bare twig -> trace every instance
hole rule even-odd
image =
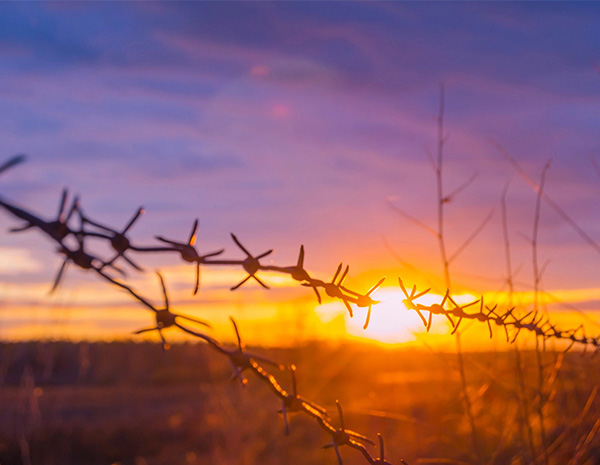
[[[339,428],[332,426],[326,409],[297,395],[295,369],[291,369],[293,389],[289,392],[283,389],[275,376],[267,371],[262,365],[269,365],[281,369],[279,364],[246,350],[236,322],[231,319],[237,339],[237,346],[230,350],[212,337],[180,324],[180,319],[209,327],[207,322],[172,312],[164,279],[158,274],[164,300],[164,308],[158,308],[126,284],[112,277],[105,269],[109,265],[116,269],[112,263],[129,250],[137,252],[156,252],[173,251],[179,253],[184,260],[197,265],[196,292],[199,280],[199,264],[241,266],[249,275],[232,289],[236,289],[252,277],[262,286],[268,288],[255,274],[264,270],[287,274],[293,279],[313,289],[320,301],[319,287],[330,297],[342,300],[352,317],[352,304],[368,309],[365,329],[368,325],[372,305],[377,303],[370,295],[383,283],[383,278],[363,294],[343,285],[350,268],[340,264],[330,282],[314,278],[304,269],[304,249],[301,245],[297,265],[285,267],[262,265],[259,260],[273,251],[253,256],[232,233],[233,240],[247,256],[241,260],[208,260],[222,251],[202,256],[194,249],[197,221],[193,225],[191,235],[186,243],[180,243],[159,237],[161,242],[167,243],[170,247],[136,247],[124,236],[141,215],[142,209],[138,209],[124,229],[118,230],[81,215],[81,221],[94,229],[88,230],[82,225],[78,230],[68,225],[72,214],[79,209],[76,198],[66,215],[67,193],[64,189],[56,220],[45,221],[25,210],[3,201],[0,204],[11,214],[26,222],[24,229],[35,227],[56,241],[66,258],[55,284],[59,282],[67,262],[72,262],[80,268],[93,270],[100,277],[125,291],[154,313],[157,325],[137,332],[158,331],[165,349],[169,347],[162,335],[162,329],[173,327],[203,341],[230,361],[235,376],[245,382],[242,372],[247,370],[257,375],[282,402],[282,411],[288,432],[287,413],[295,411],[303,413],[314,419],[321,428],[332,436],[332,445],[341,464],[339,447],[346,446],[357,449],[369,464],[389,464],[384,457],[383,439],[379,438],[380,458],[372,457],[364,443],[373,444],[367,437],[346,429],[341,408],[338,402]],[[415,301],[430,290],[418,292],[414,286],[409,294],[400,279],[399,284],[406,297],[405,302],[408,309],[416,311],[427,329],[431,328],[433,315],[442,315],[449,321],[455,333],[463,319],[485,322],[492,337],[492,323],[503,328],[509,341],[509,328],[513,331],[512,342],[514,342],[522,329],[531,332],[544,342],[551,338],[590,347],[597,353],[600,346],[600,337],[587,337],[582,328],[562,330],[535,312],[517,318],[513,306],[501,313],[496,306],[485,306],[482,298],[460,307],[451,295],[449,266],[454,256],[447,258],[444,233],[444,199],[442,185],[442,166],[445,138],[443,132],[443,90],[442,86],[438,127],[438,162],[434,165],[438,182],[438,231],[434,233],[438,239],[446,278],[447,292],[440,303],[425,305]],[[87,236],[107,240],[118,254],[112,260],[104,261],[87,253],[83,248]],[[475,422],[464,376],[465,368],[460,341],[457,337],[457,345],[464,398],[471,428],[474,449],[478,450]],[[509,288],[512,296],[513,286],[510,254],[507,249],[507,264]],[[64,240],[69,236],[77,240],[79,248],[74,250],[66,246]],[[463,250],[490,219],[486,218],[484,222],[455,254]],[[596,430],[592,429],[588,435],[589,441],[582,443],[582,449],[593,439]],[[17,164],[8,162],[0,167],[0,172]],[[503,202],[503,221],[506,232],[506,208]],[[477,312],[467,309],[477,303],[481,304]],[[538,194],[538,200],[543,198],[543,179]],[[536,266],[538,279],[542,272]],[[536,226],[534,242],[538,239]],[[508,234],[504,237],[508,248]]]
[[[543,194],[542,197],[566,223],[570,225],[583,240],[597,252],[600,253],[600,245],[585,232],[567,213],[546,194]],[[515,159],[496,141],[490,140],[490,141],[506,159],[510,162],[520,175],[533,189],[536,193],[540,188],[540,186],[528,176]]]
[[[395,205],[390,201],[388,199],[387,203],[394,211],[410,221],[428,233],[435,237],[438,237],[438,232],[434,229],[430,227],[415,217],[409,214]]]
[[[448,263],[451,264],[470,244],[479,234],[489,222],[492,219],[494,212],[493,208],[484,219],[474,231],[448,259]]]
[[[541,203],[547,170],[549,169],[551,161],[549,160],[543,168],[537,193],[532,238],[532,258],[533,270],[534,290],[533,307],[534,315],[538,315],[539,293],[541,274],[538,261],[538,241],[539,225],[541,214]],[[537,414],[540,422],[541,450],[542,457],[545,465],[549,465],[549,459],[547,453],[547,439],[544,412],[545,401],[544,380],[544,369],[541,351],[539,345],[539,339],[536,333],[536,358],[538,373],[538,391]]]

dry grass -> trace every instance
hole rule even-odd
[[[504,309],[478,300],[459,307],[451,295],[451,264],[490,222],[491,214],[450,254],[445,233],[445,206],[474,180],[473,176],[449,194],[443,189],[444,100],[442,87],[438,120],[437,157],[430,157],[437,184],[437,227],[432,228],[400,210],[402,215],[437,239],[447,293],[441,302],[427,305],[418,302],[425,291],[409,290],[399,280],[407,308],[418,313],[429,330],[434,316],[448,319],[456,335],[457,351],[450,354],[381,349],[372,346],[312,344],[302,348],[247,351],[233,319],[238,345],[231,349],[194,328],[207,323],[174,312],[163,277],[158,274],[165,304],[157,305],[116,275],[121,265],[142,269],[129,255],[168,252],[195,267],[194,294],[199,290],[200,266],[238,266],[248,275],[230,289],[234,291],[251,279],[268,289],[258,274],[263,271],[283,273],[313,290],[319,302],[323,293],[344,303],[351,317],[356,306],[370,309],[376,303],[369,295],[382,283],[382,279],[363,295],[343,285],[350,269],[340,264],[330,280],[315,278],[305,270],[303,246],[295,265],[264,265],[259,261],[273,251],[253,255],[233,233],[231,238],[246,257],[240,260],[217,258],[224,250],[201,255],[195,247],[197,219],[184,242],[158,237],[159,244],[140,248],[126,235],[143,212],[139,208],[122,231],[102,224],[85,214],[76,198],[67,206],[67,190],[63,192],[57,217],[47,222],[1,199],[0,206],[26,223],[15,231],[34,228],[55,240],[65,260],[51,290],[57,290],[68,262],[95,273],[100,280],[124,290],[141,305],[154,312],[155,324],[137,332],[158,331],[163,346],[142,343],[74,344],[64,342],[4,344],[0,349],[0,464],[74,464],[283,463],[334,463],[333,452],[320,450],[322,445],[331,442],[339,464],[371,463],[452,464],[599,464],[600,401],[597,395],[600,377],[595,358],[542,350],[549,339],[563,340],[598,353],[600,338],[586,335],[583,328],[558,328],[537,304],[543,269],[538,263],[537,237],[542,199],[557,209],[544,191],[545,167],[539,185],[531,181],[537,194],[532,243],[534,303],[532,311],[511,306]],[[499,327],[513,344],[523,332],[535,336],[536,351],[467,354],[461,350],[459,326],[463,320],[475,320],[492,338],[492,327]],[[172,326],[197,338],[200,343],[169,346],[161,331]],[[509,289],[512,294],[512,275],[504,190],[502,207]],[[299,413],[291,415],[291,435],[284,434],[283,420],[277,416],[282,404],[296,405]],[[270,365],[268,359],[298,368],[298,397],[293,389],[289,372]],[[114,255],[101,259],[89,246],[91,239],[111,245]],[[373,438],[376,432],[386,439],[386,459],[380,458],[381,449],[352,430]],[[591,246],[598,246],[568,217],[561,215]],[[22,162],[22,155],[0,164],[0,173]],[[242,383],[231,382],[232,371]]]
[[[1,392],[0,455],[1,464],[22,463],[18,432],[24,429],[33,464],[97,464],[250,463],[335,463],[333,453],[319,449],[330,439],[310,418],[297,414],[291,418],[291,435],[285,436],[277,399],[254,377],[245,389],[231,379],[231,371],[224,359],[215,356],[206,345],[181,344],[164,353],[157,345],[128,343],[108,344],[26,343],[3,345],[0,353],[5,366]],[[360,431],[380,431],[386,439],[386,458],[393,464],[404,458],[409,463],[474,463],[467,424],[460,401],[461,385],[457,371],[450,369],[456,356],[355,345],[335,346],[316,344],[302,348],[260,351],[281,362],[295,361],[300,393],[332,409],[337,398],[343,404],[347,427]],[[481,451],[491,464],[527,463],[527,446],[520,432],[519,405],[512,352],[465,354],[470,393],[478,422]],[[550,463],[568,463],[581,441],[579,464],[599,463],[600,451],[593,438],[584,443],[600,413],[600,399],[592,397],[585,412],[593,387],[600,384],[596,360],[569,352],[556,376],[545,417],[550,450]],[[526,391],[532,397],[537,389],[535,352],[523,352]],[[344,464],[365,463],[357,451],[341,448]],[[544,362],[551,366],[557,354],[544,353]],[[82,366],[81,351],[86,352],[87,362]],[[531,424],[537,433],[539,424]]]

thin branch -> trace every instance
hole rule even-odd
[[[445,104],[444,85],[440,84],[440,90],[439,111],[437,121],[437,133],[438,137],[437,148],[437,168],[435,172],[437,191],[438,206],[437,211],[437,236],[442,262],[445,285],[446,289],[451,289],[450,275],[449,270],[449,263],[446,248],[444,232],[444,206],[445,204],[443,192],[443,168],[444,138],[444,116]]]
[[[492,209],[480,224],[474,231],[463,243],[448,259],[448,263],[451,264],[470,244],[479,234],[482,231],[492,218],[494,213],[494,209]]]
[[[541,203],[545,182],[547,172],[550,166],[551,160],[548,160],[542,170],[539,186],[537,193],[536,199],[532,239],[532,257],[534,286],[533,311],[536,316],[538,312],[539,300],[539,292],[541,276],[538,259],[538,242],[539,224],[541,216]],[[548,444],[545,423],[545,418],[543,410],[545,405],[544,382],[544,369],[541,351],[539,345],[539,338],[536,336],[536,358],[538,373],[538,392],[537,413],[540,424],[541,450],[542,458],[545,465],[549,465],[549,458],[547,454],[547,448]]]
[[[565,222],[569,224],[586,243],[599,253],[600,253],[600,245],[593,239],[557,204],[546,194],[543,194],[543,198]],[[513,166],[517,170],[520,175],[533,189],[536,193],[541,187],[531,179],[512,156],[497,142],[491,139],[490,141],[499,151]]]
[[[390,200],[386,200],[388,204],[394,211],[410,221],[414,224],[426,231],[428,233],[437,238],[439,233],[415,217],[407,213],[403,210],[393,204]]]
[[[470,178],[461,185],[458,187],[453,191],[445,196],[444,201],[447,203],[451,202],[453,199],[455,197],[461,192],[467,188],[468,186],[474,182],[478,175],[479,174],[475,172]]]
[[[531,242],[532,248],[532,254],[534,286],[534,312],[538,312],[538,301],[540,278],[538,259],[538,237],[542,196],[545,182],[546,173],[550,166],[551,160],[549,160],[545,165],[542,171],[539,187],[536,199],[534,219],[533,230]]]
[[[509,306],[512,306],[512,301],[514,290],[513,276],[511,259],[510,250],[510,243],[508,229],[508,225],[506,203],[506,197],[508,190],[509,186],[507,182],[503,191],[501,199],[502,222],[502,226],[504,243],[506,266],[507,277],[507,281],[509,292]]]

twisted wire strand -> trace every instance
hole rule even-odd
[[[547,340],[552,339],[570,341],[565,353],[576,344],[583,345],[584,351],[591,346],[594,354],[600,353],[600,335],[592,337],[586,336],[585,331],[582,325],[571,329],[561,329],[551,322],[550,318],[537,311],[532,311],[522,316],[515,316],[515,307],[509,308],[502,312],[498,310],[497,305],[491,306],[485,305],[483,297],[461,306],[447,292],[440,303],[435,303],[428,305],[416,302],[417,299],[427,294],[429,290],[418,292],[414,286],[409,294],[401,278],[399,278],[399,284],[405,296],[404,303],[408,310],[412,310],[417,312],[427,330],[431,329],[432,315],[438,315],[446,317],[453,327],[453,333],[457,330],[463,319],[480,321],[487,324],[490,338],[492,338],[492,323],[504,329],[507,342],[514,343],[522,330],[533,333],[536,338],[541,338],[544,348]],[[470,312],[465,309],[479,304],[479,312]],[[513,329],[513,334],[509,335],[509,328]],[[429,313],[428,318],[424,317],[423,313]],[[452,317],[458,319],[456,323]],[[449,303],[449,307],[444,306]]]
[[[352,311],[349,303],[370,307],[375,302],[368,296],[381,282],[364,295],[341,286],[349,270],[349,266],[340,277],[341,263],[331,282],[311,278],[303,268],[304,250],[301,246],[298,262],[295,266],[286,267],[264,266],[258,261],[273,251],[253,256],[232,233],[233,240],[248,258],[242,260],[208,260],[224,251],[214,252],[203,256],[198,254],[194,247],[197,224],[197,219],[187,243],[180,243],[157,236],[158,241],[168,243],[168,247],[137,247],[125,235],[141,215],[144,209],[140,208],[121,232],[94,220],[83,214],[78,198],[74,198],[66,216],[64,213],[69,193],[65,188],[60,201],[58,214],[54,220],[47,221],[22,208],[0,199],[0,205],[11,214],[24,221],[25,225],[10,231],[17,232],[33,228],[40,230],[59,244],[59,250],[65,257],[51,291],[56,290],[69,261],[85,270],[91,270],[108,282],[127,292],[137,301],[155,314],[156,326],[135,332],[158,331],[165,350],[170,347],[162,335],[162,328],[174,327],[187,334],[204,341],[213,349],[230,360],[235,376],[245,385],[247,381],[242,373],[247,370],[255,374],[282,402],[282,410],[288,431],[287,412],[300,412],[314,419],[321,429],[331,436],[332,442],[323,448],[333,447],[340,465],[342,460],[338,447],[346,446],[359,451],[369,464],[392,464],[384,459],[383,438],[378,434],[381,457],[376,458],[371,455],[364,443],[375,445],[368,437],[345,428],[340,404],[336,401],[340,418],[340,428],[334,427],[325,408],[296,394],[295,374],[293,392],[286,391],[274,375],[265,369],[263,365],[271,365],[281,370],[282,366],[266,358],[247,352],[235,320],[231,318],[238,342],[236,349],[229,349],[213,338],[179,323],[177,318],[208,326],[206,322],[176,313],[171,310],[166,286],[162,276],[157,272],[164,296],[164,307],[159,308],[128,285],[116,279],[105,271],[106,266],[121,271],[113,262],[121,258],[138,271],[143,269],[124,254],[129,250],[149,253],[164,252],[177,252],[185,261],[196,263],[197,269],[195,294],[199,286],[199,265],[241,265],[249,276],[231,290],[236,289],[252,277],[262,286],[268,288],[255,274],[262,270],[274,271],[287,274],[304,285],[313,288],[320,302],[321,298],[317,288],[322,288],[330,296],[343,300],[351,315]],[[108,241],[117,253],[113,258],[105,261],[85,251],[85,240],[92,237]],[[23,156],[17,156],[0,165],[0,173],[22,162]],[[72,228],[69,223],[74,213],[78,213],[80,222],[79,229]],[[65,239],[70,236],[76,239],[79,248],[75,249],[66,246]],[[407,465],[402,459],[401,464]]]
[[[341,405],[337,403],[340,427],[334,427],[325,408],[298,395],[294,384],[293,392],[286,391],[274,375],[265,369],[263,365],[270,365],[281,370],[282,366],[266,358],[247,352],[235,320],[231,319],[238,342],[236,349],[228,349],[215,339],[180,323],[180,319],[210,327],[207,322],[173,312],[170,307],[166,286],[162,276],[157,272],[165,300],[164,307],[159,308],[126,284],[116,279],[104,270],[109,267],[124,275],[123,271],[114,265],[115,260],[122,259],[139,272],[143,269],[124,254],[130,250],[139,253],[171,252],[179,254],[183,260],[196,265],[195,295],[199,287],[200,265],[215,266],[241,266],[249,275],[230,289],[234,291],[252,278],[262,287],[269,288],[256,274],[261,270],[287,274],[303,286],[312,288],[321,304],[320,289],[334,299],[341,300],[352,318],[353,312],[352,305],[368,309],[364,330],[368,327],[372,306],[378,303],[369,296],[383,283],[383,277],[363,295],[343,285],[349,271],[349,265],[344,270],[341,262],[330,281],[314,278],[304,269],[304,247],[301,246],[297,263],[291,266],[262,265],[259,260],[270,254],[272,249],[256,256],[250,253],[235,235],[231,234],[233,240],[247,257],[241,260],[211,258],[225,252],[221,250],[203,255],[199,254],[195,247],[198,219],[194,223],[187,242],[179,242],[155,236],[164,246],[137,246],[125,235],[143,213],[141,206],[122,230],[107,226],[83,214],[78,198],[74,198],[65,215],[69,191],[64,189],[60,200],[58,213],[54,219],[47,221],[0,198],[0,206],[14,216],[24,221],[24,226],[12,229],[11,233],[36,228],[59,243],[59,251],[66,256],[52,288],[56,289],[69,261],[83,269],[91,270],[108,282],[122,289],[155,314],[156,326],[135,332],[158,331],[165,350],[169,347],[162,334],[163,328],[172,327],[207,343],[212,349],[229,359],[236,377],[245,385],[244,371],[253,372],[282,402],[282,411],[288,432],[287,412],[300,412],[314,419],[321,429],[331,436],[332,442],[323,447],[334,449],[340,465],[342,460],[338,447],[346,446],[359,451],[369,464],[390,464],[384,457],[383,438],[379,435],[380,458],[374,458],[364,443],[375,445],[368,437],[345,428]],[[583,345],[584,351],[591,346],[594,354],[600,352],[600,336],[590,337],[586,336],[583,326],[567,330],[560,329],[544,315],[534,311],[520,317],[516,316],[514,307],[501,312],[494,306],[485,305],[482,298],[461,306],[446,292],[441,302],[428,305],[416,302],[430,290],[418,292],[415,285],[409,294],[400,277],[399,284],[405,296],[404,303],[408,310],[416,311],[428,332],[431,327],[433,315],[444,316],[452,325],[454,333],[464,319],[486,323],[492,338],[492,324],[503,327],[507,342],[514,343],[522,330],[531,332],[545,344],[547,339],[570,340],[567,351],[575,344]],[[108,241],[116,253],[110,260],[103,260],[85,251],[85,241],[90,238]],[[0,166],[0,173],[22,162],[22,156],[15,156]],[[78,245],[77,249],[68,248],[64,241],[69,236],[74,237]],[[79,217],[79,229],[69,225],[76,212]],[[479,303],[479,311],[466,310]]]

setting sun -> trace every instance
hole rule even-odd
[[[1,465],[100,464],[351,464],[579,465],[600,464],[600,374],[598,360],[584,355],[600,353],[600,152],[600,2],[416,2],[242,1],[50,2],[0,2],[0,461]]]
[[[417,314],[413,311],[408,311],[403,301],[405,297],[400,289],[389,287],[382,287],[372,297],[380,302],[373,307],[369,325],[366,331],[363,328],[366,309],[358,309],[354,318],[346,318],[346,324],[348,333],[359,338],[367,339],[388,344],[393,344],[411,342],[416,340],[415,333],[423,331],[423,325]]]
[[[355,338],[387,344],[399,344],[417,341],[416,334],[424,331],[423,324],[416,312],[408,310],[404,302],[405,297],[400,289],[391,287],[382,287],[373,293],[372,297],[379,302],[373,306],[371,318],[367,330],[363,328],[367,312],[366,308],[353,308],[354,316],[351,318],[345,306],[340,302],[332,302],[323,304],[316,307],[315,312],[321,323],[329,323],[336,319],[342,318],[347,334]],[[440,303],[443,298],[431,293],[419,299],[423,304]]]

